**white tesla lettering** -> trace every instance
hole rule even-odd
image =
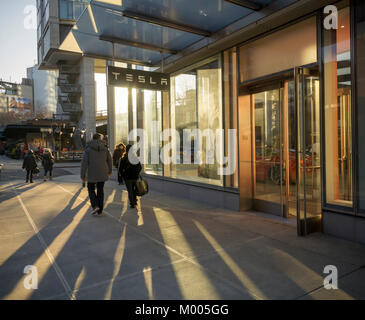
[[[120,73],[114,72],[112,72],[113,76],[114,74],[115,80],[118,80],[118,78],[120,75]]]
[[[161,74],[153,74],[151,75],[148,73],[145,74],[141,72],[123,71],[118,72],[110,70],[111,78],[114,83],[114,85],[118,85],[123,86],[123,84],[126,86],[130,86],[133,84],[138,85],[142,88],[147,88],[151,90],[155,90],[155,89],[159,88],[159,90],[163,90],[169,87],[169,78]]]

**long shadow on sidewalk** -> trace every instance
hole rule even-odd
[[[294,299],[302,296],[312,290],[322,286],[324,277],[323,270],[326,265],[337,265],[340,277],[354,270],[358,267],[352,264],[287,244],[272,238],[265,233],[250,229],[250,221],[255,217],[249,217],[239,220],[237,226],[225,224],[222,220],[216,221],[213,215],[211,218],[177,208],[157,207],[144,204],[142,198],[142,207],[144,223],[141,230],[190,258],[199,265],[203,266],[205,279],[217,293],[219,297],[226,299],[229,294],[225,287],[217,285],[219,279],[225,281],[241,291],[241,298],[268,299]],[[121,219],[133,226],[133,222],[125,214]],[[274,228],[275,223],[261,222],[265,224]],[[236,298],[240,298],[239,294]]]
[[[177,255],[170,255],[165,248],[140,235],[128,226],[119,223],[107,214],[101,216],[93,217],[93,223],[81,224],[76,228],[59,254],[56,259],[75,294],[76,299],[181,299],[179,288],[174,272],[164,272],[164,280],[170,284],[166,287],[152,283],[151,271],[163,267],[169,270],[171,263],[182,259]],[[118,203],[114,208],[121,212],[122,205],[127,205],[119,199],[120,193],[113,193],[106,190],[105,199],[111,198],[111,204]],[[126,213],[134,224],[138,224],[138,214],[130,212]],[[75,259],[69,252],[76,252],[79,258]],[[109,212],[112,206],[108,206],[104,209]],[[156,233],[158,229],[156,224]]]
[[[27,265],[35,265],[37,261],[45,252],[37,235],[35,234],[10,256],[0,267],[0,277],[1,281],[0,290],[0,298],[4,298],[11,294],[12,297],[16,299],[21,298],[21,293],[19,297],[13,290],[18,286],[24,275],[24,267]],[[53,236],[46,239],[46,244],[49,245],[73,220],[78,211],[85,205],[85,201],[76,206],[75,202],[81,191],[81,188],[71,199],[55,218],[39,232],[43,236],[44,230],[58,230],[51,235]],[[52,270],[53,276],[51,280],[47,281],[46,277],[40,278],[39,289],[35,291],[34,297],[42,297],[42,295],[50,295],[54,291],[61,291],[57,288],[62,288],[59,281],[49,263],[45,265],[44,261],[39,261],[40,265],[39,264],[40,269]],[[47,283],[43,287],[42,283]]]

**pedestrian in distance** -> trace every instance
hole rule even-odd
[[[46,148],[45,148],[43,152],[42,161],[42,165],[44,169],[44,181],[47,181],[47,174],[49,171],[49,179],[52,180],[52,174],[54,162],[54,158],[50,149]]]
[[[101,134],[96,133],[93,137],[93,140],[88,143],[83,154],[81,165],[81,178],[84,185],[87,180],[87,186],[92,209],[92,214],[102,215],[104,204],[104,187],[105,183],[109,178],[112,173],[112,157],[110,152],[102,138]],[[94,192],[96,188],[97,192]]]
[[[116,168],[118,168],[120,158],[122,157],[125,152],[125,145],[122,143],[120,143],[116,145],[113,153],[113,163]]]
[[[118,170],[119,166],[119,163],[124,154],[126,149],[124,144],[122,143],[118,143],[120,144],[117,144],[113,153],[113,163],[116,169],[117,168]],[[119,175],[119,171],[118,173],[118,181],[119,185],[123,184],[123,180],[121,176]]]
[[[120,162],[118,170],[118,174],[122,177],[125,182],[128,193],[129,202],[131,208],[135,208],[137,204],[136,183],[142,169],[142,166],[133,150],[131,151],[132,145],[128,144],[126,147],[126,151]]]
[[[30,183],[33,183],[33,174],[36,169],[37,169],[37,165],[36,158],[34,154],[33,150],[29,150],[23,161],[23,165],[22,168],[26,170],[26,182],[27,184],[29,180]]]

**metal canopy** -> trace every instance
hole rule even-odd
[[[273,2],[273,0],[201,0],[190,1],[179,0],[92,0],[62,44],[59,50],[71,51],[94,57],[122,61],[149,66],[158,66],[163,59],[175,54],[205,38],[214,38],[216,33],[226,28],[232,24],[249,16]]]
[[[243,7],[254,10],[259,10],[261,9],[261,5],[252,1],[246,0],[226,0],[224,1],[230,2],[234,4],[236,4]]]

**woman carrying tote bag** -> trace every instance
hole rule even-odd
[[[126,151],[120,161],[118,170],[120,175],[125,182],[128,193],[129,202],[131,208],[135,208],[137,204],[137,181],[139,178],[142,167],[135,153],[131,149],[132,145],[128,144],[126,147]]]

